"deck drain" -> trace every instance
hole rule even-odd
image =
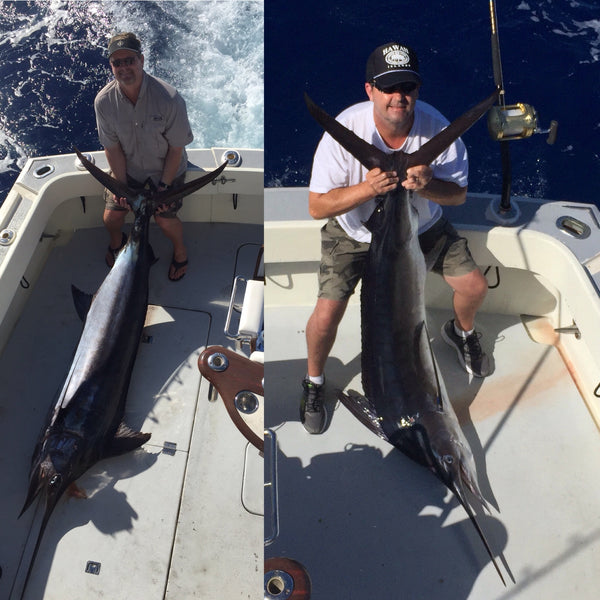
[[[89,574],[99,575],[101,566],[101,563],[93,561],[88,561],[86,565],[85,572]]]

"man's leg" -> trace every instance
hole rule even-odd
[[[447,283],[454,289],[453,303],[455,318],[445,323],[442,329],[442,335],[445,341],[455,348],[459,361],[468,372],[477,377],[484,377],[490,374],[492,370],[488,356],[483,352],[479,340],[480,335],[475,329],[475,316],[477,311],[481,306],[487,293],[487,281],[480,270],[476,269],[467,274],[459,276],[443,276]]]
[[[124,235],[122,231],[128,210],[109,209],[105,209],[103,216],[103,222],[109,234],[109,247],[105,259],[108,266],[112,267],[114,263],[116,254],[123,244],[123,237]]]
[[[488,287],[486,279],[478,268],[469,273],[461,276],[443,276],[446,281],[454,291],[453,303],[455,315],[455,322],[458,327],[464,331],[468,332],[474,329],[474,324],[476,312],[481,306],[486,296]]]
[[[187,253],[183,237],[183,225],[179,218],[175,216],[171,217],[164,217],[157,214],[155,217],[156,222],[159,226],[165,235],[171,242],[173,246],[173,253],[168,276],[171,280],[176,281],[180,279],[185,275],[187,268]]]
[[[323,376],[325,364],[335,340],[339,324],[344,314],[348,300],[340,301],[323,298],[318,298],[315,308],[308,321],[306,328],[306,335],[308,355],[308,362],[307,373],[309,377]]]
[[[323,433],[327,420],[327,410],[324,403],[324,367],[336,337],[338,327],[347,306],[347,300],[334,300],[323,298],[318,298],[315,308],[308,321],[306,328],[307,354],[307,375],[302,383],[303,393],[300,409],[301,422],[309,433],[318,434]]]
[[[348,301],[361,277],[368,248],[368,244],[356,241],[349,237],[333,218],[321,229],[321,261],[318,278],[319,282],[319,292],[317,302],[306,326],[307,356],[307,376],[302,380],[303,394],[300,406],[300,416],[305,429],[311,433],[323,433],[327,420],[327,408],[324,402],[324,367],[335,340],[339,324],[344,314]]]

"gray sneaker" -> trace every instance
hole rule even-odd
[[[456,334],[454,327],[454,318],[445,323],[441,330],[442,338],[452,347],[456,350],[459,362],[467,372],[477,377],[486,377],[491,373],[490,362],[488,356],[483,351],[479,342],[481,334],[475,330],[472,334],[465,338]]]
[[[306,431],[312,434],[319,434],[324,431],[327,419],[327,411],[324,402],[324,385],[319,385],[312,382],[307,378],[302,381],[303,393],[300,405],[300,415],[301,421]]]

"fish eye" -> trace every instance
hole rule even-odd
[[[444,455],[443,458],[444,462],[449,465],[453,464],[454,460],[454,457],[451,455]]]

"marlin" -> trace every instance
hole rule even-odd
[[[487,509],[487,505],[479,489],[475,464],[469,444],[462,431],[446,390],[431,347],[426,321],[424,290],[427,269],[418,239],[418,216],[411,202],[411,192],[399,186],[384,196],[365,225],[373,233],[363,276],[361,295],[361,365],[364,396],[354,391],[338,392],[339,399],[365,426],[397,448],[411,459],[434,473],[456,496],[474,525],[503,583],[504,579],[484,534],[475,517],[475,500]],[[312,116],[334,139],[369,170],[378,167],[385,171],[396,171],[401,182],[406,178],[406,170],[411,166],[428,165],[469,128],[494,104],[499,94],[497,90],[487,98],[459,117],[411,155],[400,151],[386,153],[357,136],[328,114],[305,95],[305,100]],[[472,505],[465,488],[470,490],[474,498]]]
[[[227,163],[177,189],[157,192],[148,184],[142,193],[133,191],[98,168],[75,149],[78,157],[87,170],[112,193],[127,200],[135,215],[133,226],[127,242],[117,258],[113,267],[93,297],[71,287],[77,312],[85,323],[68,374],[56,400],[52,405],[32,457],[28,494],[20,516],[26,511],[41,492],[45,499],[45,510],[23,589],[24,594],[43,535],[52,512],[63,493],[85,472],[99,460],[128,452],[139,447],[150,439],[151,434],[134,431],[123,423],[127,393],[147,310],[150,266],[156,261],[149,243],[149,220],[158,205],[168,205],[208,184],[222,172]]]

